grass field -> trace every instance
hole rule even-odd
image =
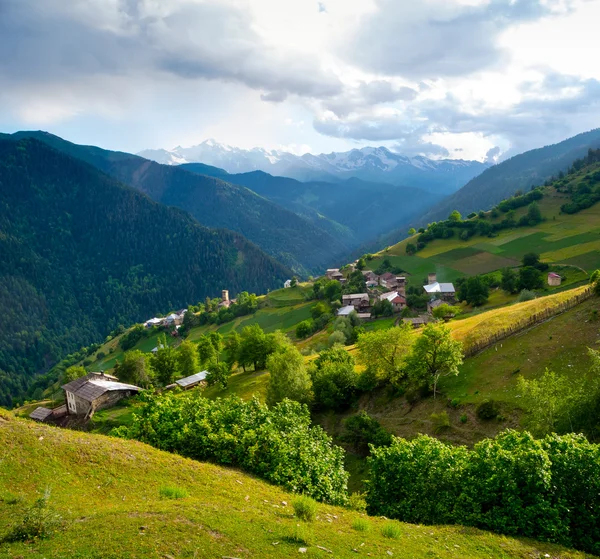
[[[1,415],[0,421],[0,532],[5,533],[24,513],[24,509],[49,489],[51,506],[65,518],[65,529],[49,539],[26,543],[0,543],[0,558],[63,559],[280,558],[300,555],[299,548],[305,548],[307,557],[329,556],[347,558],[359,556],[455,559],[460,558],[583,558],[584,554],[533,541],[500,536],[469,528],[424,526],[396,523],[400,533],[399,539],[384,538],[381,528],[390,521],[379,518],[367,518],[368,531],[357,531],[351,527],[363,515],[349,510],[319,504],[315,522],[305,523],[294,517],[292,507],[293,495],[236,470],[198,462],[156,450],[141,443],[53,428]],[[168,499],[165,487],[176,489],[184,498]]]
[[[486,273],[506,267],[518,266],[525,252],[538,252],[544,261],[553,264],[565,264],[579,267],[588,273],[600,267],[600,204],[573,215],[561,214],[560,207],[568,197],[548,186],[545,197],[538,202],[545,221],[534,227],[520,228],[501,231],[497,237],[489,238],[476,235],[465,241],[456,238],[434,240],[414,256],[406,256],[406,244],[416,242],[415,237],[407,239],[377,254],[370,267],[375,269],[384,258],[389,258],[392,264],[405,270],[409,275],[407,279],[409,285],[420,286],[429,272],[436,272],[440,281],[454,281],[460,276]],[[526,207],[516,211],[517,219],[526,212]],[[491,223],[503,219],[503,214],[495,220],[488,216]]]

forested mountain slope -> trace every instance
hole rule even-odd
[[[301,182],[287,177],[273,176],[262,171],[234,174],[227,174],[225,170],[198,163],[190,163],[179,166],[196,173],[218,177],[231,183],[242,185],[290,210],[311,220],[318,225],[334,234],[343,234],[339,224],[350,232],[357,243],[362,243],[391,230],[422,213],[435,202],[436,197],[423,189],[380,183],[366,182],[355,178],[337,182]]]
[[[8,137],[15,138],[34,137],[74,157],[81,159],[130,186],[142,191],[158,202],[186,210],[205,226],[231,229],[241,234],[272,256],[301,275],[320,273],[348,254],[355,245],[349,232],[336,226],[328,227],[331,233],[287,209],[254,193],[243,186],[230,184],[221,180],[188,172],[179,167],[161,165],[131,154],[110,151],[92,146],[77,145],[45,132],[19,132]]]
[[[584,156],[590,148],[600,148],[600,128],[567,139],[560,143],[532,150],[513,157],[484,171],[451,196],[439,203],[419,220],[420,225],[446,218],[450,212],[456,209],[463,214],[481,210],[487,210],[502,200],[511,196],[518,190],[528,190],[533,186],[539,185],[552,176],[567,170],[573,161]]]
[[[8,404],[11,396],[21,393],[30,378],[73,350],[102,339],[116,326],[142,320],[160,310],[178,308],[228,289],[234,294],[243,290],[262,292],[279,285],[292,273],[235,232],[205,228],[183,211],[157,204],[144,195],[119,183],[89,165],[63,154],[36,140],[26,139],[17,141],[0,140],[0,347],[0,404]]]

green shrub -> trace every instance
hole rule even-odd
[[[380,446],[389,445],[392,441],[392,437],[390,433],[384,429],[378,421],[370,416],[363,410],[358,414],[350,417],[344,421],[345,432],[342,436],[343,441],[351,444],[356,452],[366,455],[369,451],[369,445]]]
[[[136,439],[166,451],[173,452],[198,460],[208,460],[221,464],[238,467],[292,491],[310,496],[317,500],[342,505],[346,504],[348,475],[344,468],[344,451],[332,444],[332,439],[318,426],[312,426],[308,407],[287,399],[270,408],[256,399],[245,401],[238,397],[213,400],[198,398],[191,392],[153,394],[145,390],[139,397],[140,406],[136,410],[131,427],[117,431],[119,436]]]
[[[494,419],[498,416],[500,412],[500,408],[497,402],[493,400],[486,400],[479,404],[476,410],[477,417],[482,420],[489,420]]]
[[[367,507],[365,498],[365,494],[361,492],[354,492],[349,497],[348,504],[348,508],[355,511],[360,512],[366,512],[366,507]]]
[[[185,498],[189,496],[189,494],[187,490],[183,488],[172,486],[164,486],[160,488],[159,493],[161,497],[169,499],[181,499]]]
[[[384,524],[381,530],[382,535],[387,538],[392,539],[399,539],[401,535],[401,531],[400,528],[397,524],[392,522],[387,522],[389,523]]]
[[[370,530],[370,523],[367,519],[362,517],[357,517],[352,523],[352,528],[357,531],[362,532],[366,532]]]
[[[391,446],[374,449],[370,460],[371,478],[368,483],[367,501],[369,513],[413,523],[436,524],[461,524],[515,536],[522,536],[578,548],[593,554],[600,554],[600,446],[591,443],[582,435],[550,435],[538,440],[528,433],[509,430],[492,439],[486,439],[476,444],[472,450],[444,444],[430,437],[420,436],[411,441],[396,438]]]
[[[465,423],[466,423],[468,419],[466,414],[464,414],[460,416],[460,422],[464,424]]]
[[[312,532],[305,524],[299,524],[294,526],[289,536],[285,538],[288,542],[298,544],[309,545],[312,540]]]
[[[296,517],[307,522],[312,522],[316,516],[317,504],[312,498],[305,496],[302,496],[295,498],[292,504],[294,511]]]
[[[21,500],[21,498],[9,492],[3,493],[5,494],[0,495],[0,502],[2,502],[7,505],[14,505],[18,504]]]
[[[1,540],[6,542],[31,541],[38,539],[44,539],[52,537],[56,532],[64,527],[64,522],[61,515],[56,512],[48,503],[49,499],[49,492],[45,492],[47,493],[26,509],[22,517]]]

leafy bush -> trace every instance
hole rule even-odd
[[[519,302],[524,302],[536,299],[538,297],[537,296],[536,292],[525,289],[522,289],[517,298],[518,303]]]
[[[479,419],[484,420],[489,420],[494,419],[498,416],[500,412],[500,408],[497,402],[493,400],[486,400],[479,404],[476,410],[476,413]]]
[[[293,500],[295,501],[292,503],[294,511],[296,517],[304,521],[308,522],[312,522],[316,516],[317,504],[312,498],[305,496],[301,496]]]
[[[354,492],[349,497],[348,504],[348,508],[360,512],[366,512],[366,507],[367,507],[365,498],[364,493],[360,492]]]
[[[361,411],[359,414],[352,416],[345,420],[344,425],[346,431],[342,438],[345,442],[349,443],[354,447],[355,451],[366,455],[369,451],[369,445],[380,446],[389,445],[392,441],[392,437],[389,432],[385,430],[377,420],[368,415],[365,411]]]
[[[159,493],[160,496],[167,499],[182,499],[187,497],[190,495],[186,489],[174,486],[164,486],[160,488]]]
[[[398,519],[406,522],[433,524],[450,523],[467,525],[511,535],[524,536],[578,548],[597,555],[600,551],[600,446],[592,444],[581,435],[550,435],[538,441],[526,432],[521,433],[509,430],[492,439],[486,439],[476,444],[472,450],[448,445],[430,437],[420,436],[411,441],[396,438],[391,446],[374,449],[370,458],[371,476],[367,486],[367,500],[369,513]]]
[[[401,536],[401,532],[400,528],[397,524],[392,522],[388,522],[381,528],[381,532],[384,537],[391,539],[399,539]]]
[[[450,428],[450,422],[449,417],[446,411],[443,411],[439,413],[433,413],[429,416],[434,426],[434,432],[438,434],[443,432]]]
[[[352,401],[357,389],[358,375],[355,370],[353,357],[343,348],[333,348],[322,352],[318,358],[314,361],[310,370],[310,375],[312,380],[315,402],[318,407],[339,410],[348,406]]]
[[[270,408],[255,399],[248,402],[236,397],[212,401],[189,393],[177,394],[173,393],[153,394],[147,391],[140,395],[141,406],[137,409],[131,427],[119,430],[116,434],[139,440],[161,449],[199,460],[207,460],[242,468],[286,489],[312,497],[318,500],[336,504],[345,504],[348,500],[346,491],[348,475],[344,468],[344,451],[333,445],[330,437],[319,426],[312,426],[308,407],[286,399]]]
[[[61,515],[49,506],[49,491],[45,495],[37,500],[30,506],[26,509],[23,516],[0,541],[11,542],[24,541],[31,541],[37,539],[45,539],[53,536],[53,534],[64,527],[64,522]]]
[[[357,531],[361,532],[365,532],[369,531],[370,527],[370,523],[366,518],[358,517],[352,523],[352,528]]]

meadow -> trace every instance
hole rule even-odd
[[[575,214],[560,214],[560,206],[569,198],[550,187],[546,187],[544,198],[538,202],[545,221],[533,227],[503,230],[497,236],[490,238],[476,235],[467,240],[462,240],[457,237],[446,239],[437,239],[428,243],[426,247],[411,257],[406,254],[406,244],[416,243],[416,237],[409,238],[378,253],[368,267],[374,269],[386,258],[395,266],[402,268],[407,274],[408,285],[421,286],[430,272],[436,272],[439,281],[451,282],[462,276],[488,273],[506,267],[517,267],[523,255],[529,252],[539,253],[542,260],[553,266],[571,266],[583,276],[600,267],[600,204]],[[493,219],[488,211],[486,219],[493,223],[500,221],[505,214]],[[527,207],[516,210],[517,219],[526,213]]]
[[[553,545],[503,536],[460,526],[419,526],[372,517],[347,509],[318,504],[313,522],[299,520],[293,513],[294,496],[237,470],[195,461],[154,449],[141,443],[49,427],[17,419],[5,412],[0,412],[0,536],[23,517],[26,508],[46,492],[50,493],[49,504],[64,520],[63,528],[49,538],[26,543],[0,543],[0,558],[62,559],[213,558],[277,558],[298,555],[300,550],[308,557],[333,556],[347,558],[359,556],[429,558],[447,559],[461,557],[495,559],[546,557],[581,559],[586,555]]]

